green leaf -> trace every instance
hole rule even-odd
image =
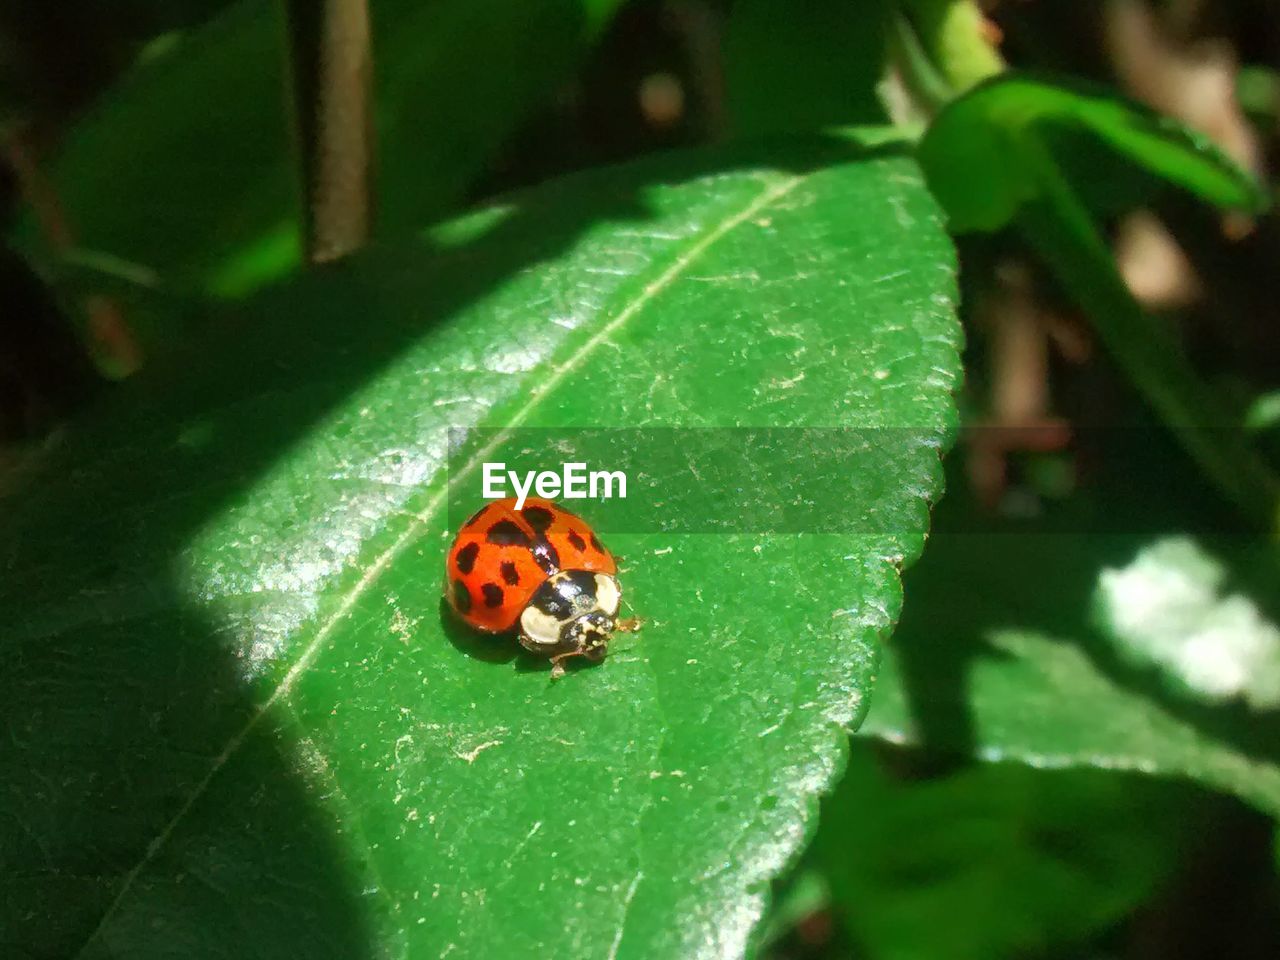
[[[1078,136],[1082,130],[1152,172],[1214,203],[1257,210],[1266,204],[1258,185],[1199,136],[1179,125],[1109,96],[1080,93],[1016,75],[1003,75],[954,102],[936,120],[921,143],[920,156],[932,190],[947,211],[952,231],[995,230],[1014,222],[1091,321],[1113,357],[1225,495],[1264,529],[1274,530],[1280,522],[1280,482],[1249,446],[1214,393],[1206,386],[1162,325],[1143,311],[1126,286],[1105,243],[1055,149],[1054,128]],[[1059,136],[1057,145],[1072,141]]]
[[[1160,782],[1092,771],[1043,771],[1005,764],[971,767],[941,778],[893,777],[866,744],[855,745],[847,774],[834,794],[824,802],[814,849],[847,927],[866,955],[885,960],[929,957],[944,960],[987,960],[1059,950],[1113,924],[1149,898],[1172,869],[1193,826],[1185,796]]]
[[[1208,138],[1170,119],[1107,93],[1040,80],[1016,73],[1006,73],[978,86],[948,106],[934,121],[921,144],[920,157],[933,192],[947,211],[953,232],[991,231],[1010,223],[1019,207],[1042,194],[1043,155],[1059,160],[1055,139],[1086,134],[1127,160],[1215,205],[1258,211],[1266,206],[1268,198],[1260,185],[1212,145]],[[1070,164],[1070,139],[1065,139],[1062,160]],[[1072,183],[1073,190],[1090,185]]]
[[[207,25],[178,38],[161,53],[144,61],[74,130],[51,172],[77,246],[145,268],[171,287],[239,297],[292,270],[299,263],[298,189],[284,75],[286,47],[279,4],[242,0]],[[507,136],[572,70],[616,5],[616,0],[561,0],[529,5],[502,0],[455,0],[426,4],[402,0],[383,0],[372,5],[380,229],[390,234],[420,228],[455,204]]]
[[[1092,454],[1110,465],[1088,492],[1075,495],[1034,520],[991,519],[979,524],[954,490],[937,518],[926,557],[907,579],[907,612],[881,662],[872,712],[859,732],[898,743],[922,743],[992,761],[1019,761],[1039,768],[1086,767],[1185,778],[1236,796],[1274,816],[1280,812],[1280,712],[1248,710],[1240,704],[1200,704],[1170,689],[1164,673],[1116,649],[1114,638],[1097,626],[1096,603],[1113,570],[1131,570],[1144,552],[1179,531],[1220,560],[1184,569],[1182,589],[1209,595],[1220,589],[1261,599],[1274,595],[1276,559],[1269,543],[1243,535],[1191,536],[1188,523],[1228,529],[1183,457],[1174,457],[1145,430],[1125,430]],[[1228,674],[1240,655],[1228,644],[1217,646],[1216,675]],[[1178,616],[1168,598],[1149,608],[1151,619],[1171,626]]]
[[[1280,391],[1270,391],[1256,397],[1249,403],[1244,418],[1244,428],[1251,433],[1259,433],[1273,430],[1280,425]]]
[[[1225,735],[1208,723],[1206,730],[1154,698],[1135,693],[1100,666],[1068,636],[1045,630],[991,627],[979,634],[950,630],[946,635],[958,645],[950,659],[963,662],[963,671],[932,681],[918,679],[917,671],[896,654],[886,657],[876,683],[876,712],[864,725],[861,732],[896,742],[913,742],[922,737],[919,720],[913,718],[917,698],[931,697],[927,710],[968,718],[953,735],[928,738],[942,748],[974,749],[982,759],[1016,761],[1039,767],[1094,767],[1186,778],[1237,796],[1271,816],[1280,815],[1280,762],[1256,735],[1235,736],[1243,723],[1227,715]],[[965,550],[965,562],[991,558]]]
[[[1019,211],[1018,222],[1028,243],[1038,251],[1071,297],[1083,308],[1111,355],[1220,491],[1262,530],[1280,531],[1280,479],[1249,444],[1235,417],[1227,412],[1220,398],[1202,379],[1165,327],[1142,309],[1119,274],[1113,258],[1088,213],[1057,173],[1046,155],[1038,163],[1042,195]]]
[[[887,115],[876,93],[886,62],[886,4],[881,0],[741,0],[734,4],[725,40],[726,105],[733,133],[741,138],[820,130],[828,127],[883,123]]]
[[[758,928],[754,940],[757,954],[775,945],[796,927],[815,915],[830,908],[830,893],[826,879],[820,871],[803,862],[785,874],[775,886],[769,911]]]
[[[1235,95],[1242,109],[1261,130],[1273,129],[1280,118],[1280,73],[1271,68],[1254,64],[1241,64],[1237,72]]]
[[[930,72],[937,73],[953,91],[964,91],[1003,70],[1004,62],[985,29],[985,14],[978,4],[970,0],[905,0],[901,5],[901,14],[906,20],[920,53],[929,61]],[[905,62],[907,78],[913,80],[914,65]]]
[[[863,710],[879,642],[899,612],[898,569],[921,551],[927,500],[940,492],[939,452],[953,432],[959,332],[954,315],[953,252],[914,162],[881,149],[863,157],[841,143],[779,155],[709,154],[669,157],[562,181],[434,232],[434,240],[377,249],[268,292],[213,325],[223,333],[180,364],[129,381],[116,408],[67,436],[57,457],[5,515],[7,630],[0,679],[10,732],[0,771],[6,869],[0,896],[8,941],[38,955],[407,955],[668,957],[740,954],[764,906],[769,881],[799,848]],[[446,427],[885,426],[883,469],[870,478],[850,467],[831,477],[848,491],[843,516],[865,519],[867,533],[622,534],[609,536],[632,607],[649,622],[600,665],[550,683],[545,663],[460,628],[445,616],[438,591],[447,540]],[[761,462],[776,472],[796,465],[764,449]],[[731,520],[736,491],[717,492]]]

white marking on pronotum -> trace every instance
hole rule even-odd
[[[104,911],[99,923],[85,941],[85,946],[97,939],[144,868],[150,863],[218,773],[270,709],[289,693],[296,680],[309,668],[338,624],[346,620],[358,601],[394,561],[413,543],[447,499],[449,487],[442,486],[395,541],[374,561],[324,621],[279,684],[236,733],[133,868],[125,876],[116,895]],[[799,174],[768,187],[743,209],[724,220],[645,286],[638,296],[550,373],[509,421],[507,427],[498,433],[461,468],[459,475],[471,473],[505,442],[545,397],[591,353],[676,280],[699,257],[719,239],[769,205],[787,195],[807,178]],[[621,929],[611,954],[615,954],[621,938]],[[639,874],[632,888],[631,895],[639,881]]]
[[[529,604],[522,613],[520,620],[522,632],[533,643],[550,646],[558,643],[560,638],[561,621],[538,608],[535,604]]]
[[[617,581],[611,576],[598,573],[595,577],[597,603],[602,611],[611,618],[617,614],[620,602],[621,593]]]

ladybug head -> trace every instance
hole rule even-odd
[[[600,661],[606,656],[608,643],[616,626],[614,619],[606,614],[597,610],[577,616],[562,629],[562,642],[568,649],[576,649],[579,654],[593,661]]]

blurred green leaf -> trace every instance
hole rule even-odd
[[[866,743],[855,745],[848,772],[833,795],[825,800],[814,850],[825,871],[833,899],[862,954],[874,960],[995,960],[1059,950],[1113,923],[1147,900],[1176,864],[1183,841],[1193,828],[1186,792],[1141,778],[1089,771],[1043,771],[1002,764],[969,768],[942,778],[896,778],[887,772]]]
[[[1266,130],[1273,129],[1280,119],[1280,70],[1253,64],[1240,66],[1236,76],[1236,96],[1244,112]]]
[[[1271,815],[1280,815],[1280,711],[1252,711],[1239,704],[1201,704],[1170,692],[1163,676],[1117,652],[1114,639],[1098,629],[1094,603],[1110,571],[1130,569],[1143,551],[1179,533],[1220,560],[1185,568],[1183,589],[1205,594],[1225,589],[1261,600],[1275,599],[1276,557],[1268,543],[1241,533],[1229,534],[1184,457],[1176,457],[1147,430],[1119,430],[1108,445],[1090,448],[1090,456],[1108,465],[1085,490],[1029,519],[976,518],[974,506],[954,488],[937,513],[928,553],[906,580],[907,611],[883,658],[872,709],[860,732],[898,743],[921,743],[991,761],[1019,761],[1040,768],[1089,767],[1185,778],[1241,798]],[[1222,523],[1225,532],[1214,538],[1188,533],[1190,523],[1209,530]],[[1237,661],[1231,647],[1219,648],[1223,673]],[[1175,608],[1156,611],[1167,625],[1177,616]]]
[[[881,0],[741,0],[733,5],[725,43],[726,102],[733,134],[744,137],[815,131],[834,126],[883,123],[886,117],[876,89],[882,77],[886,56],[885,20],[888,6]]]
[[[279,286],[215,319],[219,337],[122,385],[117,406],[66,437],[54,459],[4,514],[6,631],[0,680],[8,737],[0,761],[0,841],[8,868],[0,882],[6,943],[41,956],[385,955],[686,957],[742,954],[772,880],[801,845],[863,709],[879,642],[899,612],[898,570],[921,551],[928,500],[940,492],[939,452],[953,433],[959,343],[951,246],[914,162],[879,150],[864,160],[839,143],[780,152],[676,155],[561,181],[437,230],[429,240],[379,248]],[[449,535],[446,480],[476,476],[478,460],[445,470],[449,426],[909,425],[884,437],[885,469],[873,475],[840,469],[846,511],[880,531],[861,534],[634,534],[609,537],[643,633],[620,639],[608,661],[555,682],[510,640],[473,636],[444,614],[438,587]]]
[[[558,85],[568,82],[622,0],[553,0],[532,4],[509,0],[454,0],[425,4],[399,0],[395,6],[384,1],[373,4],[375,56],[379,222],[386,236],[416,231],[456,203],[514,128],[552,97]]]
[[[1217,394],[1201,379],[1166,327],[1143,310],[1127,287],[1104,240],[1086,210],[1043,152],[1036,163],[1034,152],[1028,151],[1027,162],[1039,169],[1040,194],[1018,212],[1018,225],[1029,244],[1039,253],[1070,296],[1083,309],[1115,361],[1217,487],[1262,531],[1280,532],[1280,480],[1252,448]]]
[[[1256,397],[1248,406],[1244,419],[1244,428],[1251,432],[1264,432],[1272,430],[1280,425],[1280,391],[1272,391]]]
[[[298,190],[284,72],[286,50],[279,4],[242,0],[208,24],[181,37],[138,65],[73,132],[50,172],[78,246],[148,269],[171,287],[239,297],[292,270],[299,262]],[[422,227],[456,203],[508,134],[570,76],[618,0],[556,0],[531,5],[501,0],[447,0],[426,4],[402,0],[372,3],[380,229],[388,235]],[[23,235],[29,248],[39,246],[30,224]]]
[[[937,75],[954,92],[962,92],[1003,70],[1005,65],[986,28],[985,13],[974,0],[901,0],[899,7],[911,37],[904,36],[928,62],[928,71]],[[909,61],[901,65],[911,79],[918,78],[916,65]]]
[[[1073,138],[1085,133],[1144,169],[1218,206],[1259,211],[1268,202],[1262,187],[1217,149],[1206,137],[1138,105],[1109,94],[1053,83],[1010,72],[980,85],[950,104],[933,122],[920,146],[920,157],[933,191],[948,212],[950,228],[956,232],[991,231],[1010,223],[1019,207],[1043,194],[1044,161],[1058,162],[1058,152],[1050,147],[1060,133]]]
[[[830,892],[828,883],[822,871],[813,866],[803,865],[783,876],[774,892],[773,899],[766,917],[758,929],[755,939],[758,949],[767,949],[809,918],[830,907]]]
[[[886,656],[876,682],[876,712],[863,724],[862,733],[896,742],[914,742],[921,737],[918,714],[933,711],[966,715],[972,724],[973,742],[968,742],[967,728],[958,729],[953,737],[928,738],[938,747],[971,750],[982,759],[1019,761],[1037,767],[1092,767],[1188,778],[1235,795],[1272,816],[1280,816],[1280,762],[1261,736],[1248,731],[1248,719],[1227,714],[1202,727],[1141,690],[1135,691],[1100,667],[1070,636],[1015,627],[951,631],[945,634],[957,646],[951,657],[971,657],[961,675],[922,682],[896,651]],[[930,549],[943,552],[952,565],[992,559],[993,550],[979,555],[945,542]],[[915,641],[915,633],[908,633],[902,644]]]
[[[1267,202],[1259,186],[1204,139],[1181,126],[1113,97],[1083,93],[1008,73],[971,91],[944,110],[927,132],[919,151],[931,188],[947,211],[952,231],[996,230],[1014,222],[1089,318],[1111,354],[1224,494],[1264,529],[1275,530],[1280,522],[1280,481],[1250,448],[1215,394],[1202,381],[1165,328],[1144,312],[1122,280],[1105,242],[1054,150],[1074,140],[1052,137],[1053,128],[1087,132],[1155,174],[1219,205],[1259,210]]]

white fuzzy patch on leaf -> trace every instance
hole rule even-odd
[[[1280,630],[1244,595],[1222,593],[1226,570],[1188,538],[1167,538],[1141,551],[1127,567],[1102,571],[1094,598],[1100,626],[1132,660],[1160,667],[1196,697],[1213,703],[1240,698],[1258,710],[1280,707]]]

